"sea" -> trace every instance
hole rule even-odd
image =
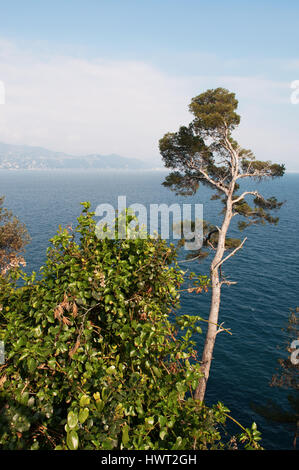
[[[245,427],[250,427],[255,421],[262,434],[262,446],[269,450],[291,449],[294,431],[290,425],[270,421],[256,412],[256,405],[264,405],[272,401],[284,409],[289,409],[287,398],[290,391],[270,386],[271,378],[277,371],[279,358],[287,356],[285,331],[290,311],[299,305],[299,252],[298,247],[299,207],[299,174],[287,174],[282,178],[260,182],[244,182],[241,189],[257,189],[266,197],[274,196],[284,203],[278,214],[280,218],[279,225],[252,226],[240,234],[237,228],[237,220],[233,220],[230,235],[236,237],[248,237],[242,249],[225,263],[223,270],[228,279],[238,284],[223,287],[219,322],[232,333],[222,332],[217,336],[206,397],[207,404],[211,405],[221,401],[230,409],[231,415]],[[38,272],[45,261],[49,239],[55,235],[59,226],[75,225],[82,208],[79,202],[90,201],[92,211],[105,202],[117,209],[119,196],[126,196],[127,206],[137,203],[149,208],[151,204],[192,204],[202,204],[204,219],[218,226],[223,218],[221,201],[211,201],[212,189],[200,186],[195,196],[179,196],[162,185],[167,171],[65,170],[0,170],[0,196],[5,195],[5,205],[27,226],[31,239],[26,251],[27,272]],[[195,294],[183,292],[180,313],[199,315],[204,318],[208,318],[210,294]],[[208,276],[210,258],[186,262],[187,250],[182,249],[178,255],[182,269]],[[203,334],[195,337],[199,355],[203,346],[206,323],[202,323]],[[233,432],[239,432],[238,428],[233,426]]]

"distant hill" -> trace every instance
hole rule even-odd
[[[153,165],[147,162],[136,159],[120,156],[115,154],[107,155],[94,154],[82,156],[78,156],[70,155],[60,152],[51,151],[40,147],[17,145],[13,145],[0,143],[0,169],[93,169],[151,169],[161,165]]]

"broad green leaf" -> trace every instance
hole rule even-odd
[[[106,369],[106,373],[109,375],[111,375],[115,373],[116,371],[116,369],[114,365]]]
[[[122,432],[122,442],[125,447],[128,443],[129,441],[129,427],[127,424],[123,427]]]
[[[77,426],[78,422],[78,416],[76,412],[70,411],[68,414],[67,419],[67,423],[70,429],[74,429]]]
[[[85,409],[80,409],[79,416],[79,421],[82,425],[85,422],[89,415],[89,409],[87,408],[83,408]]]
[[[37,364],[34,358],[29,358],[27,362],[27,366],[30,373],[34,372],[37,366]]]
[[[83,395],[80,399],[80,406],[83,407],[89,404],[90,402],[90,397],[87,395]]]
[[[77,434],[76,431],[72,430],[67,435],[67,445],[70,450],[77,450],[79,445],[79,439]]]

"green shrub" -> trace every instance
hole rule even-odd
[[[206,449],[230,447],[229,437],[220,436],[219,427],[225,423],[229,411],[220,403],[209,409],[192,398],[200,375],[200,365],[197,361],[192,335],[200,332],[199,317],[175,314],[179,304],[179,289],[184,281],[184,274],[177,265],[175,249],[162,240],[150,238],[130,240],[108,239],[98,239],[95,232],[96,225],[88,203],[83,203],[84,208],[75,230],[61,229],[51,241],[46,263],[38,280],[35,273],[28,277],[19,270],[1,278],[0,295],[0,340],[5,342],[6,362],[0,368],[0,445],[2,449]],[[254,425],[251,430],[246,429],[239,438],[249,449],[258,447],[259,434]],[[205,277],[196,281],[205,285]],[[127,223],[132,219],[127,213]]]

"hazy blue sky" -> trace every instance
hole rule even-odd
[[[289,170],[299,170],[298,148],[299,104],[291,103],[291,83],[299,79],[299,2],[295,0],[248,1],[150,0],[63,0],[57,1],[19,0],[0,1],[0,80],[5,86],[5,104],[0,106],[0,141],[40,146],[76,154],[95,153],[115,153],[145,159],[159,159],[158,140],[168,131],[176,130],[179,125],[188,123],[191,118],[187,108],[191,98],[209,88],[223,86],[237,93],[242,121],[236,136],[244,146],[251,147],[258,157],[285,162]]]

